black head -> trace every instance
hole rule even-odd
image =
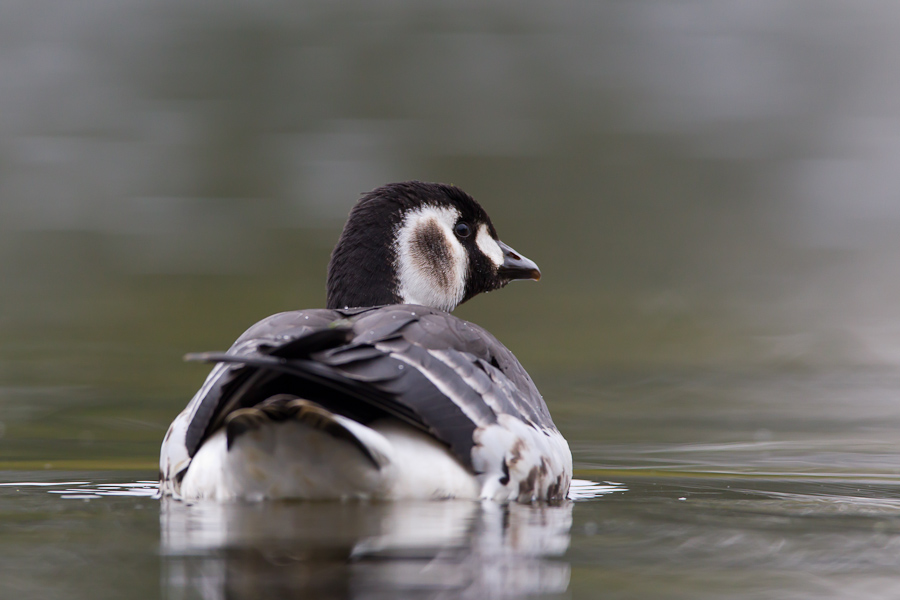
[[[365,194],[353,209],[332,255],[328,273],[327,306],[331,308],[370,306],[403,303],[424,305],[448,311],[477,294],[498,289],[514,279],[540,279],[540,273],[536,265],[500,242],[489,216],[473,198],[458,188],[443,184],[410,181],[385,185]]]

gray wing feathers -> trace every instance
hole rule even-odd
[[[507,400],[497,399],[498,404],[490,407],[494,411],[519,417],[537,426],[555,429],[551,416],[542,397],[528,374],[513,354],[491,334],[479,326],[440,311],[415,307],[414,311],[420,316],[403,330],[403,339],[412,345],[426,349],[436,358],[462,377],[473,377],[471,385],[476,385],[480,379],[482,394],[492,390]],[[409,307],[394,307],[396,311],[411,312]],[[481,373],[487,376],[489,382],[484,380]]]
[[[241,387],[248,389],[265,375],[260,372],[252,373],[241,364],[220,365],[210,375],[195,398],[196,403],[185,433],[184,443],[189,456],[193,456],[210,432],[210,425],[216,415],[223,413],[224,401],[239,395]],[[243,333],[228,350],[228,354],[237,356],[255,353],[261,346],[280,345],[284,343],[324,329],[344,316],[334,311],[315,309],[313,310],[284,312],[273,315],[255,324]]]
[[[229,413],[266,400],[256,396],[290,376],[293,393],[306,397],[331,391],[329,410],[377,417],[378,413],[397,416],[426,431],[449,446],[462,463],[471,469],[474,429],[495,424],[499,415],[508,414],[538,428],[556,430],[544,403],[533,382],[509,350],[481,328],[439,311],[417,306],[394,306],[351,311],[311,310],[282,313],[267,318],[248,329],[224,355],[206,355],[205,360],[223,360],[233,364],[218,364],[197,396],[183,442],[190,457],[210,434],[221,426]],[[311,386],[304,395],[304,385]]]

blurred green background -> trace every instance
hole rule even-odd
[[[165,1],[12,0],[0,8],[0,467],[152,466],[164,428],[203,380],[205,367],[180,363],[185,352],[224,349],[246,327],[271,312],[324,305],[324,268],[346,214],[361,193],[386,182],[416,178],[458,184],[488,208],[503,240],[536,261],[545,275],[540,284],[518,284],[460,307],[458,315],[487,327],[511,348],[544,388],[552,411],[565,416],[571,378],[701,370],[805,373],[839,369],[888,369],[900,363],[900,196],[900,81],[896,69],[898,8],[891,2],[755,1],[409,2]]]

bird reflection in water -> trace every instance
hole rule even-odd
[[[163,499],[161,509],[161,538],[164,557],[163,584],[170,598],[394,598],[398,597],[491,598],[562,593],[568,588],[570,567],[562,558],[568,548],[573,506],[571,501],[558,506],[484,503],[465,501],[371,503],[274,502],[256,504],[201,502],[191,504]]]

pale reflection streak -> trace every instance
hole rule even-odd
[[[200,502],[193,504],[164,500],[161,506],[161,544],[164,557],[163,584],[169,598],[201,597],[205,599],[257,597],[354,598],[390,597],[503,598],[564,592],[568,586],[571,566],[561,558],[568,548],[573,503],[556,506],[502,505],[460,501],[375,503],[295,503],[233,504]]]

